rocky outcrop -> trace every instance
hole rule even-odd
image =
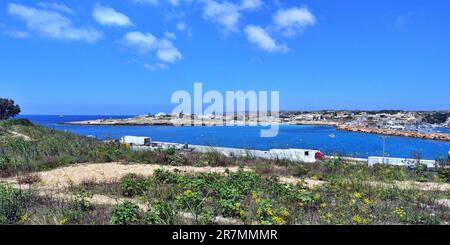
[[[394,136],[411,137],[425,139],[433,140],[450,141],[450,134],[442,133],[432,133],[424,132],[408,131],[389,129],[372,128],[352,126],[351,125],[339,124],[341,125],[337,125],[337,129],[342,130],[357,132],[377,134],[387,135]]]

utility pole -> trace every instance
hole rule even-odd
[[[386,164],[385,153],[385,148],[386,140],[387,136],[383,136],[385,135],[381,136],[381,137],[383,140],[383,144],[382,148],[383,154],[383,159],[382,157],[383,161],[383,164]]]

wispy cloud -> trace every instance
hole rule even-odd
[[[316,17],[305,7],[297,8],[299,7],[295,7],[287,9],[281,9],[276,12],[273,16],[273,21],[276,29],[282,30],[284,36],[293,36],[297,34],[302,32],[307,27],[315,25],[316,21]]]
[[[167,63],[174,63],[182,58],[182,54],[174,45],[169,39],[165,38],[156,38],[153,34],[149,33],[133,32],[126,33],[121,42],[125,45],[129,47],[134,48],[141,54],[145,54],[152,51],[156,51],[156,55],[158,58],[160,60]]]
[[[405,14],[407,15],[400,15],[395,18],[395,27],[400,30],[402,30],[406,27],[410,20],[410,14]]]
[[[128,26],[132,25],[132,23],[130,19],[125,15],[119,12],[108,6],[96,5],[93,12],[93,16],[96,21],[102,25],[111,26]]]
[[[159,4],[159,0],[131,0],[132,2],[144,4],[157,5]]]
[[[44,8],[54,10],[65,13],[69,14],[73,14],[74,11],[66,5],[54,2],[38,2],[36,5],[42,8]]]
[[[176,38],[176,34],[173,32],[166,31],[164,34],[164,36],[168,39],[175,40]]]
[[[160,4],[162,2],[166,2],[173,6],[180,6],[182,2],[190,3],[194,0],[131,0],[131,1],[136,3],[147,4],[155,6]]]
[[[44,9],[39,9],[18,4],[8,4],[8,13],[24,21],[29,32],[32,32],[42,36],[56,39],[80,41],[90,42],[94,42],[101,38],[102,34],[94,28],[86,27],[76,27],[69,18],[65,17],[60,12]]]
[[[249,25],[244,28],[244,31],[246,35],[249,42],[256,45],[259,49],[269,52],[287,52],[288,48],[283,44],[277,44],[277,43],[269,34],[266,30],[259,26],[253,25]]]
[[[242,0],[241,5],[240,3],[240,8],[241,10],[245,10],[249,9],[250,10],[257,9],[264,4],[263,3],[261,0]]]
[[[157,63],[153,64],[144,64],[144,68],[151,70],[167,69],[168,68],[166,64],[162,63]]]

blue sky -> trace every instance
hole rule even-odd
[[[402,109],[421,110],[450,109],[450,3],[446,1],[383,1],[318,0],[304,1],[270,1],[250,0],[234,1],[204,0],[155,0],[81,1],[76,0],[24,1],[0,2],[0,97],[14,98],[21,106],[24,114],[141,114],[151,112],[170,111],[176,106],[169,102],[173,92],[179,89],[193,91],[193,82],[202,82],[205,90],[280,90],[280,105],[282,109],[314,110],[319,109]]]

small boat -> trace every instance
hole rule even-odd
[[[335,135],[333,134],[329,134],[328,137],[333,138],[335,138]]]

